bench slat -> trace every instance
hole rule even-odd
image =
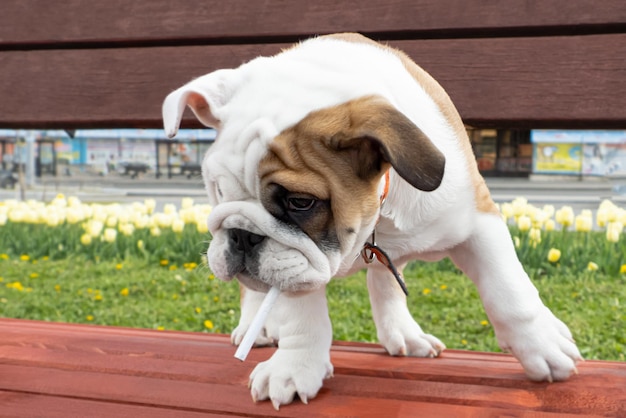
[[[626,34],[587,36],[415,41],[395,41],[390,43],[406,51],[444,86],[456,104],[465,122],[473,126],[546,127],[579,127],[626,128],[626,70]],[[13,77],[0,78],[0,91],[4,92],[0,107],[0,127],[33,128],[136,127],[161,127],[160,106],[166,94],[193,78],[219,68],[234,67],[258,55],[272,55],[287,44],[247,45],[36,51],[7,51],[0,53],[0,67]],[[198,127],[188,111],[184,127]]]
[[[254,349],[245,364],[233,358],[234,349],[225,335],[173,332],[0,319],[0,403],[11,406],[2,413],[15,412],[12,416],[35,416],[43,410],[50,411],[49,416],[60,416],[63,405],[81,411],[104,404],[109,416],[117,416],[126,411],[133,411],[135,416],[167,416],[179,409],[192,413],[198,412],[239,415],[275,414],[269,403],[252,404],[246,384],[248,376],[255,364],[268,358],[274,348]],[[580,374],[561,384],[535,383],[526,380],[519,365],[510,355],[449,350],[439,359],[424,359],[389,357],[379,345],[343,342],[333,346],[331,356],[335,369],[335,377],[326,382],[317,399],[306,406],[297,402],[281,409],[277,416],[389,416],[411,416],[415,411],[432,416],[484,416],[484,414],[522,416],[530,411],[541,414],[593,414],[618,415],[626,413],[626,363],[587,361],[580,366]]]
[[[173,41],[185,43],[203,41],[222,43],[235,39],[301,38],[309,35],[348,31],[360,31],[385,37],[402,37],[408,34],[412,37],[453,36],[458,37],[496,35],[500,36],[507,33],[540,34],[607,32],[623,26],[626,21],[626,11],[621,0],[603,0],[600,8],[595,0],[565,0],[546,2],[509,1],[504,7],[500,2],[486,2],[479,0],[397,0],[392,2],[319,0],[315,1],[286,1],[273,0],[258,2],[243,0],[189,0],[182,4],[175,4],[167,0],[111,0],[104,2],[87,2],[79,0],[4,0],[0,17],[0,46],[38,45],[42,47],[77,46],[81,43],[99,43],[116,44],[143,43],[162,44]]]
[[[212,418],[223,417],[223,414],[215,414],[204,411],[186,411],[179,408],[171,408],[114,403],[103,401],[44,395],[38,394],[0,391],[0,405],[2,415],[9,417],[32,418],[66,418],[70,416],[96,418],[129,417],[172,418]]]

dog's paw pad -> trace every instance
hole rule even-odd
[[[576,365],[576,360],[561,353],[550,353],[552,354],[544,357],[540,355],[530,359],[519,359],[529,379],[535,381],[546,381],[550,382],[566,380],[573,375],[578,373]]]
[[[501,347],[506,347],[520,362],[523,367],[528,378],[534,381],[560,381],[565,380],[578,372],[576,366],[578,362],[583,360],[567,326],[558,319],[547,309],[534,320],[524,326],[517,326],[505,331],[506,338],[500,343]]]
[[[437,338],[430,334],[418,333],[410,334],[406,335],[398,332],[393,335],[389,335],[384,341],[381,341],[390,355],[397,356],[424,357],[437,357],[445,349],[445,345]]]
[[[328,358],[320,357],[312,361],[311,356],[301,350],[288,351],[279,349],[269,360],[258,364],[251,374],[250,379],[251,396],[255,402],[262,400],[270,400],[276,411],[283,405],[291,403],[297,395],[301,401],[305,404],[316,396],[323,383],[324,379],[332,375],[333,367]],[[306,363],[302,360],[306,358],[310,359]]]

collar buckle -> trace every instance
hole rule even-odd
[[[377,248],[376,244],[375,235],[375,228],[372,233],[371,240],[371,244],[370,242],[366,242],[361,251],[361,255],[366,264],[370,264],[374,262],[375,254],[372,248]]]
[[[408,296],[408,290],[401,274],[396,268],[388,255],[379,247],[374,243],[366,242],[361,252],[363,258],[367,264],[371,264],[375,258],[382,264],[390,271],[405,294]]]

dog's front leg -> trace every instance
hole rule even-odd
[[[241,314],[238,326],[231,332],[231,343],[238,346],[242,341],[246,333],[261,305],[267,293],[258,292],[247,288],[240,284]],[[254,345],[257,346],[263,346],[272,345],[276,342],[271,337],[272,332],[268,331],[270,327],[268,320],[255,340]]]
[[[502,349],[509,351],[520,361],[528,377],[533,380],[564,380],[576,371],[576,363],[581,357],[567,326],[557,318],[553,314],[542,302],[536,289],[527,275],[517,257],[508,228],[497,214],[477,214],[475,225],[475,229],[469,239],[455,248],[450,253],[452,259],[473,281],[476,285],[487,314],[494,328],[498,342]]]
[[[405,355],[419,357],[436,357],[446,347],[441,341],[432,335],[424,333],[419,325],[413,318],[408,309],[405,295],[394,277],[387,269],[372,265],[367,271],[367,282],[374,321],[376,325],[378,338],[381,343],[391,355]],[[400,272],[405,266],[399,266]]]
[[[278,335],[271,336],[278,341],[278,349],[270,359],[257,365],[250,376],[251,395],[254,401],[269,399],[277,410],[280,405],[291,403],[296,393],[304,403],[316,396],[325,378],[332,377],[333,367],[330,361],[330,348],[332,340],[332,329],[327,307],[325,287],[315,291],[299,294],[281,293],[271,313],[272,320],[280,325],[276,328]]]

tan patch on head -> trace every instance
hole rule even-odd
[[[367,96],[343,104],[312,112],[294,126],[285,130],[270,143],[268,155],[259,163],[259,175],[261,182],[261,202],[271,214],[282,221],[296,225],[310,236],[317,244],[342,243],[345,234],[352,234],[371,222],[379,207],[378,184],[383,174],[392,166],[397,173],[416,188],[427,191],[436,189],[442,180],[445,166],[445,158],[426,136],[407,118],[382,97]],[[311,210],[290,209],[291,203],[300,206],[314,197],[316,201]]]
[[[261,201],[272,215],[288,223],[292,223],[304,231],[319,245],[332,245],[332,240],[340,246],[346,236],[359,230],[362,224],[370,222],[375,215],[379,206],[377,194],[378,176],[367,179],[359,178],[355,173],[351,163],[350,149],[340,152],[331,150],[324,142],[345,128],[345,121],[340,113],[326,112],[322,111],[313,113],[294,126],[284,131],[270,143],[268,155],[259,163],[259,175],[261,183]],[[321,207],[311,217],[295,218],[288,211],[286,199],[292,196],[312,196],[322,201]]]
[[[366,43],[388,51],[399,57],[406,69],[413,77],[424,89],[435,102],[448,122],[453,128],[460,143],[461,148],[465,154],[470,177],[474,187],[474,192],[477,208],[480,212],[488,212],[500,214],[492,199],[483,178],[478,170],[476,162],[467,133],[459,114],[448,95],[438,82],[424,70],[408,57],[405,53],[401,51],[376,42],[368,38],[356,33],[340,33],[342,34],[325,35],[328,37],[356,43]]]

